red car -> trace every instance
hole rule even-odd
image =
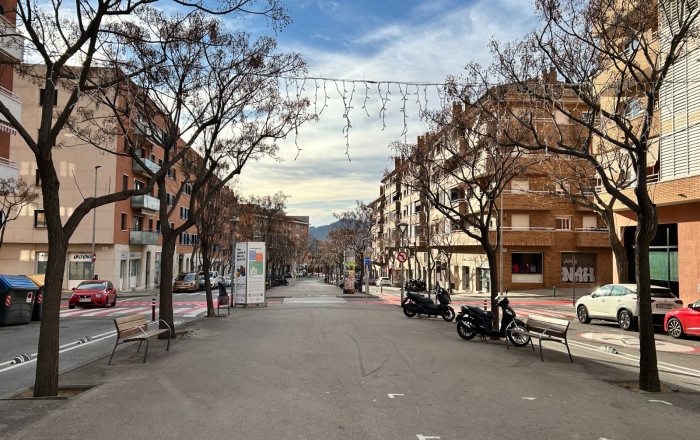
[[[675,338],[679,338],[685,335],[693,335],[700,336],[700,300],[694,303],[688,304],[688,308],[681,308],[670,311],[665,315],[664,322],[664,330],[668,332],[668,334]]]
[[[76,305],[91,305],[103,307],[116,306],[117,291],[110,280],[90,280],[88,281],[82,281],[77,287],[73,288],[73,292],[69,298],[68,305],[69,309],[74,309]]]

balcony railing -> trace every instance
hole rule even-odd
[[[21,122],[21,112],[22,108],[21,99],[19,96],[8,90],[3,87],[0,87],[0,101],[9,109],[11,114],[17,121]],[[9,122],[7,118],[4,115],[0,114],[0,121]]]
[[[158,241],[159,233],[155,231],[141,230],[129,230],[129,245],[157,245]]]
[[[152,175],[145,169],[134,159],[132,159],[132,169],[135,173],[148,177]],[[159,165],[149,159],[145,158],[140,158],[144,163],[150,172],[154,174],[160,169]]]
[[[0,58],[10,58],[14,60],[21,61],[23,58],[23,40],[17,31],[13,23],[9,22],[4,16],[0,15]]]
[[[11,160],[4,158],[0,157],[0,179],[6,180],[12,178],[16,182],[19,176],[18,167],[17,163]]]
[[[153,214],[159,210],[160,206],[160,202],[157,198],[147,195],[140,195],[136,196],[132,196],[130,201],[132,209],[139,209],[149,211]]]

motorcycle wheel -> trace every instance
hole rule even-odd
[[[450,306],[448,306],[443,310],[442,314],[442,318],[446,321],[449,322],[453,321],[455,317],[455,313],[454,309]]]
[[[512,344],[518,347],[523,347],[530,343],[530,336],[525,335],[518,333],[512,333],[509,328],[507,331],[507,336]],[[516,321],[514,328],[519,329],[517,330],[526,331],[524,323],[520,321]]]
[[[460,337],[466,340],[470,340],[473,339],[476,335],[476,333],[469,327],[467,325],[464,321],[461,321],[457,323],[457,331]]]
[[[406,303],[403,308],[403,311],[404,315],[410,318],[416,315],[416,311],[412,303]]]

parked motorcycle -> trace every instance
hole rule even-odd
[[[404,289],[407,291],[416,292],[421,292],[426,291],[426,284],[424,280],[416,279],[412,279],[407,281],[406,281],[404,285]]]
[[[470,340],[479,334],[482,342],[485,342],[487,336],[507,337],[513,345],[520,347],[526,346],[530,341],[530,336],[510,332],[510,330],[517,328],[521,330],[525,330],[525,324],[520,320],[516,319],[516,314],[513,309],[509,306],[509,299],[505,296],[496,298],[498,306],[502,309],[501,325],[500,329],[492,329],[492,323],[493,313],[490,311],[483,311],[478,307],[465,305],[461,306],[461,310],[456,319],[457,325],[457,331],[460,337],[466,340]]]
[[[409,291],[406,292],[406,296],[402,302],[402,306],[405,316],[412,317],[418,314],[423,314],[431,316],[441,316],[446,321],[452,321],[455,317],[455,311],[450,305],[451,299],[449,294],[446,289],[442,288],[438,285],[436,291],[436,298],[439,303],[435,303],[430,299]]]

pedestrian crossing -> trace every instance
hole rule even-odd
[[[93,317],[117,317],[125,315],[142,314],[149,315],[152,311],[152,305],[142,306],[128,304],[118,305],[116,307],[95,309],[93,308],[77,308],[75,309],[61,308],[60,315],[61,318]],[[207,311],[206,303],[198,302],[194,303],[173,303],[173,315],[179,317],[192,318],[205,315]],[[156,304],[155,313],[159,316],[159,306]]]

